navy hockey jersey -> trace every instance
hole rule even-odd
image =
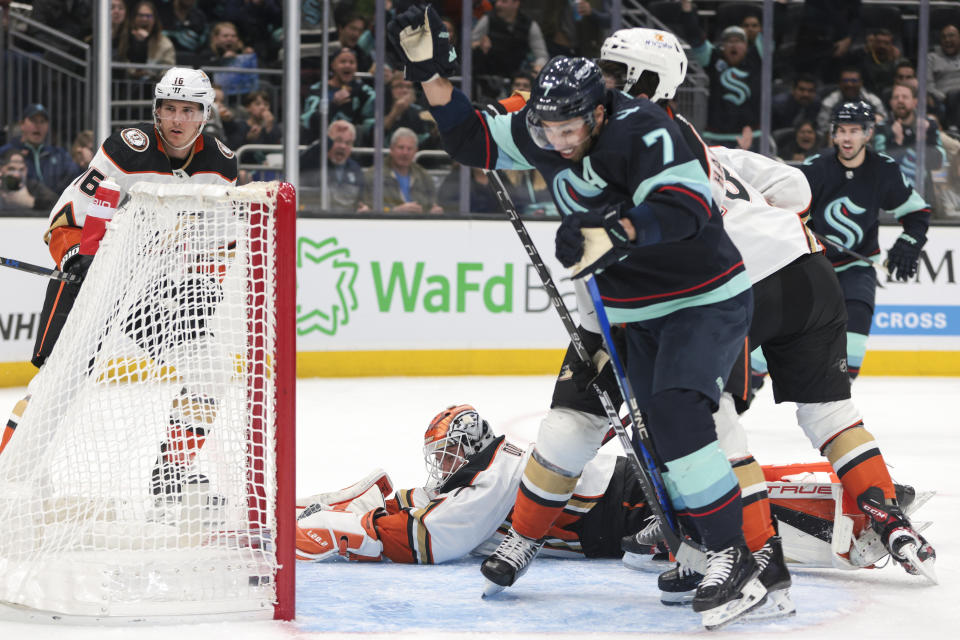
[[[670,118],[657,105],[645,99],[633,99],[620,92],[607,92],[607,120],[586,157],[575,163],[554,152],[540,149],[529,135],[525,123],[528,106],[512,114],[494,115],[474,110],[465,95],[455,89],[450,103],[431,109],[439,127],[445,150],[460,163],[490,169],[537,169],[546,180],[558,209],[564,215],[591,210],[607,210],[616,204],[632,210],[631,219],[648,223],[655,231],[656,241],[634,247],[627,258],[597,275],[597,281],[610,322],[635,322],[664,316],[678,309],[714,303],[736,296],[750,286],[740,254],[723,229],[722,219],[711,195],[709,179]]]
[[[812,199],[809,224],[813,230],[847,248],[878,261],[880,252],[878,241],[879,211],[884,210],[894,215],[907,233],[916,236],[925,234],[929,223],[930,208],[920,195],[907,183],[894,159],[884,154],[875,152],[867,148],[864,163],[852,170],[841,164],[835,152],[827,152],[809,157],[801,167],[811,187]],[[854,266],[869,266],[827,245],[827,255],[838,272]]]

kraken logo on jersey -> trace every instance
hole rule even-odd
[[[858,216],[864,213],[865,209],[857,205],[847,196],[829,202],[824,211],[825,221],[830,228],[836,231],[839,236],[835,234],[826,234],[827,238],[841,244],[847,248],[852,248],[857,246],[863,241],[864,233],[862,228],[858,222],[854,220],[852,216]]]
[[[580,177],[572,169],[567,168],[557,174],[554,178],[551,186],[555,200],[563,213],[568,214],[578,211],[586,211],[589,209],[578,201],[599,196],[602,191],[595,183]],[[585,158],[584,165],[589,166]]]
[[[720,77],[720,82],[726,91],[723,95],[723,99],[738,106],[742,105],[748,100],[751,95],[750,87],[743,80],[749,76],[749,72],[732,67],[723,71]]]

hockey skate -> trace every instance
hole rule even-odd
[[[483,597],[493,596],[505,588],[513,585],[519,577],[523,575],[534,558],[539,552],[543,545],[543,541],[535,541],[520,535],[511,527],[495,551],[481,564],[481,572],[487,580],[483,593]]]
[[[621,548],[624,552],[622,559],[623,564],[631,569],[648,572],[661,572],[670,564],[670,554],[662,535],[659,519],[655,516],[649,516],[646,521],[645,527],[636,533],[622,538]]]
[[[698,586],[703,578],[702,574],[696,572],[677,563],[674,567],[662,573],[658,578],[658,587],[661,592],[661,603],[668,606],[688,605],[692,603]]]
[[[178,525],[182,528],[186,524],[192,529],[201,528],[207,529],[223,526],[225,519],[226,498],[220,494],[211,492],[209,480],[204,474],[193,474],[180,481],[180,473],[173,475],[157,474],[158,467],[155,471],[151,488],[154,495],[154,508],[147,513],[147,521],[152,522]],[[158,478],[164,478],[163,482],[157,483]]]
[[[860,508],[870,519],[870,527],[857,539],[853,540],[850,550],[850,562],[860,566],[868,566],[873,564],[887,553],[910,574],[923,576],[934,584],[938,583],[934,567],[936,558],[936,554],[933,548],[918,531],[914,529],[904,511],[896,504],[887,504],[880,489],[872,486],[858,497],[857,502]]]
[[[707,570],[700,582],[693,600],[693,610],[701,614],[703,626],[710,630],[717,629],[743,616],[766,601],[766,589],[759,579],[760,567],[745,544],[741,543],[721,550],[707,552]]]
[[[795,615],[796,609],[789,592],[791,584],[791,578],[784,558],[781,538],[775,535],[767,540],[761,548],[752,554],[760,569],[759,579],[767,592],[767,602],[749,612],[743,619],[756,620],[770,619]]]

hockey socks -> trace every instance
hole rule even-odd
[[[528,539],[537,540],[542,539],[559,516],[574,491],[580,474],[573,476],[568,475],[559,468],[542,458],[535,448],[527,462],[518,491],[513,513],[512,523],[515,530]]]
[[[4,430],[0,444],[0,453],[2,453],[12,437],[15,430],[24,413],[30,398],[29,394],[16,403],[12,411]]]
[[[739,483],[741,494],[741,503],[743,510],[743,521],[742,530],[749,549],[753,552],[760,550],[769,539],[776,535],[772,520],[769,500],[763,470],[754,458],[752,456],[730,463]]]
[[[881,489],[886,500],[893,500],[896,496],[893,483],[878,445],[873,436],[863,427],[862,422],[841,432],[823,447],[822,452],[828,459],[839,478],[845,492],[852,496],[859,496],[873,486]]]

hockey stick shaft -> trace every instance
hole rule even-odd
[[[80,277],[74,274],[66,273],[59,270],[47,268],[13,259],[0,256],[0,266],[6,267],[37,275],[44,276],[51,279],[63,281],[69,283],[77,283],[81,281]]]
[[[648,467],[641,464],[628,434],[608,394],[594,381],[590,385],[599,398],[609,421],[632,467],[650,504],[651,512],[660,519],[668,547],[677,558],[683,556],[690,567],[702,567],[705,561],[703,551],[686,541],[681,541],[677,534],[671,506],[657,468],[651,459],[647,459]],[[583,343],[579,332],[555,284],[510,197],[498,172],[491,169],[488,174],[501,207],[507,214],[569,336],[576,353],[584,362],[592,362],[590,354]],[[637,433],[648,438],[639,411],[634,400],[635,411],[631,410],[631,418]],[[602,312],[602,308],[597,310],[598,315]],[[645,459],[650,453],[645,451]]]
[[[816,232],[812,232],[814,236],[822,243],[826,244],[851,257],[860,261],[867,263],[875,269],[877,276],[877,282],[880,287],[884,288],[883,280],[887,275],[882,266],[875,261],[867,257],[844,246],[838,242],[833,240],[828,237]]]

